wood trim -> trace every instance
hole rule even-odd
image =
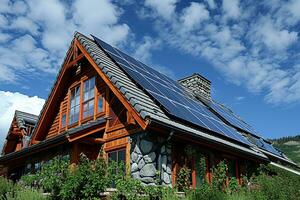
[[[239,162],[237,158],[235,161],[236,175],[237,180],[239,184],[240,186],[241,184],[241,179],[240,175]]]
[[[82,142],[92,144],[104,144],[105,143],[105,139],[101,138],[97,138],[87,137],[88,138],[84,138],[79,141],[80,142]]]
[[[83,86],[83,81],[81,78],[80,83],[80,98],[79,102],[80,100],[79,105],[80,103],[79,108],[79,125],[81,125],[83,117],[82,115],[84,114],[82,113],[83,107],[83,90],[84,84]]]
[[[196,186],[196,171],[195,166],[196,162],[195,164],[195,158],[192,158],[192,170],[191,168],[192,172],[191,171],[192,175],[192,186],[195,190]]]
[[[126,157],[125,155],[126,159],[125,157],[126,161],[126,173],[129,174],[131,173],[131,169],[130,158],[130,153],[131,145],[129,141],[127,141],[126,150]]]
[[[105,129],[105,127],[99,127],[101,128],[94,129],[83,134],[81,133],[77,134],[79,135],[71,136],[67,137],[68,141],[71,142],[72,142],[79,139],[83,138],[87,136],[95,133]]]
[[[81,54],[75,58],[70,62],[66,65],[66,68],[72,67],[74,65],[85,56],[82,54]]]
[[[93,59],[86,50],[75,37],[75,45],[79,46],[78,47],[85,56],[90,63],[98,73],[104,82],[108,85],[111,90],[118,98],[123,104],[126,108],[133,116],[140,126],[145,130],[147,126],[147,124],[133,108],[125,98],[120,92],[119,90],[115,88],[115,87],[102,71],[94,61]]]
[[[127,144],[128,143],[122,143],[124,144],[120,144],[110,147],[105,147],[104,150],[106,153],[111,153],[109,152],[117,151],[117,150],[126,148]]]

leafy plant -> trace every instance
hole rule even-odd
[[[190,185],[190,169],[185,166],[183,167],[179,170],[179,171],[177,175],[176,184],[177,189],[180,191],[184,191],[189,189]]]
[[[222,190],[224,189],[226,183],[227,175],[226,176],[228,168],[225,161],[222,161],[218,163],[216,167],[213,167],[212,172],[213,170],[213,177],[212,184],[215,189]]]

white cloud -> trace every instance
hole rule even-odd
[[[175,9],[177,1],[178,0],[145,0],[145,5],[149,7],[154,10],[155,13],[159,16],[165,19],[166,20],[171,20],[175,13]]]
[[[7,81],[12,83],[16,81],[21,81],[24,77],[26,73],[33,71],[37,73],[56,73],[69,46],[74,32],[77,31],[87,34],[94,34],[113,44],[125,43],[130,31],[128,24],[118,22],[123,11],[108,0],[94,0],[86,1],[82,0],[70,1],[51,0],[47,1],[34,0],[22,1],[8,1],[1,1],[0,16],[0,43],[4,43],[0,47],[0,65],[7,71],[9,70],[12,75],[13,79],[9,80],[0,75],[0,82]],[[21,77],[17,74],[21,68],[23,73]]]
[[[223,0],[222,7],[224,13],[224,17],[227,19],[235,19],[240,16],[240,13],[239,0]]]
[[[0,144],[2,145],[7,134],[8,130],[13,118],[15,110],[18,110],[31,113],[37,115],[39,115],[41,109],[44,104],[45,100],[40,98],[36,96],[31,97],[17,92],[1,91],[0,92],[0,108],[1,106],[0,113]]]
[[[137,43],[134,48],[135,50],[133,54],[133,56],[143,62],[150,62],[152,54],[151,50],[152,51],[158,49],[161,45],[161,41],[156,39],[154,39],[148,36],[145,36],[142,41],[141,43]]]
[[[216,7],[215,1],[213,0],[206,0],[207,3],[210,9],[215,9]]]
[[[181,16],[181,20],[183,25],[183,29],[188,30],[195,29],[193,28],[198,28],[201,26],[201,22],[209,19],[209,13],[206,9],[204,5],[200,3],[192,2],[189,7],[185,8],[183,11],[183,15]]]
[[[190,10],[191,5],[181,9],[175,6],[172,20],[165,20],[165,17],[159,15],[154,19],[156,33],[159,35],[158,39],[179,51],[198,57],[204,58],[214,66],[229,82],[246,87],[250,92],[263,94],[266,102],[275,104],[296,102],[300,100],[300,67],[295,67],[299,62],[300,57],[298,53],[299,44],[297,27],[300,25],[300,17],[296,11],[299,5],[296,1],[292,1],[285,3],[278,1],[274,2],[264,1],[260,4],[251,4],[236,0],[223,0],[221,8],[217,8],[214,1],[206,1],[209,19],[201,20],[199,16],[205,12],[194,11]],[[188,15],[194,16],[183,20]],[[194,27],[188,31],[189,27]],[[192,3],[196,5],[200,3]]]
[[[298,37],[298,36],[297,32],[284,29],[280,29],[280,27],[276,27],[275,24],[274,20],[273,20],[269,17],[261,17],[259,21],[255,24],[252,31],[251,30],[251,34],[253,34],[252,39],[258,41],[256,40],[260,40],[260,42],[265,44],[271,51],[279,51],[284,50],[292,44],[297,41]]]

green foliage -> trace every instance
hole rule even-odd
[[[6,179],[2,177],[0,177],[0,193],[1,199],[6,199],[10,192],[11,193],[13,190],[13,183],[9,180]]]
[[[230,194],[238,192],[238,191],[240,188],[238,181],[235,177],[231,177],[229,181],[228,185],[226,189],[226,192]]]
[[[223,190],[226,182],[227,176],[227,172],[228,168],[225,161],[222,161],[218,163],[216,167],[213,167],[212,171],[213,173],[213,177],[212,184],[214,188],[219,190]]]
[[[80,163],[73,171],[69,169],[66,175],[66,179],[63,182],[60,189],[59,195],[61,199],[94,199],[99,198],[101,192],[104,192],[109,182],[106,174],[107,168],[105,161],[102,159],[100,159],[93,161],[90,160],[84,156],[81,156]]]
[[[33,189],[29,188],[26,188],[22,185],[15,184],[8,180],[2,177],[0,177],[0,199],[9,200],[38,200],[47,199],[47,198],[37,191]]]
[[[293,136],[285,137],[277,139],[271,140],[275,147],[276,147],[282,151],[291,159],[300,166],[300,135],[296,135],[298,136]]]
[[[189,189],[190,185],[190,169],[185,166],[183,167],[179,170],[179,171],[177,175],[176,184],[177,189],[180,191],[185,191]]]

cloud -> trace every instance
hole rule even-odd
[[[149,7],[153,10],[155,14],[165,19],[166,20],[171,20],[173,15],[175,14],[175,9],[177,1],[178,0],[162,0],[164,1],[158,0],[145,0],[145,6]]]
[[[299,80],[300,69],[298,65],[300,57],[299,50],[300,44],[298,34],[298,28],[300,24],[300,16],[296,10],[300,5],[297,1],[290,1],[285,3],[280,1],[273,2],[267,1],[263,1],[257,4],[251,4],[236,0],[224,0],[221,7],[217,8],[214,1],[208,1],[204,2],[207,7],[200,3],[192,3],[184,7],[180,7],[175,4],[172,20],[167,20],[163,17],[158,15],[154,20],[155,28],[158,40],[181,52],[205,59],[213,65],[229,82],[246,87],[250,92],[263,95],[266,102],[274,104],[300,102],[300,78]]]
[[[181,17],[181,19],[183,26],[184,29],[189,30],[196,28],[198,28],[201,24],[202,21],[210,19],[209,18],[209,13],[206,9],[204,5],[199,3],[193,2],[192,2],[189,7],[188,7],[183,10],[183,14]]]
[[[108,0],[91,0],[87,2],[83,0],[67,1],[54,0],[44,1],[36,0],[20,1],[1,1],[0,16],[0,67],[2,71],[9,71],[10,76],[6,77],[0,73],[0,82],[13,83],[21,82],[29,74],[33,71],[37,74],[46,72],[50,75],[54,75],[57,71],[72,39],[73,33],[77,31],[87,34],[94,34],[111,43],[117,45],[125,42],[130,30],[129,26],[124,23],[120,23],[121,9]],[[22,75],[18,74],[22,69]],[[101,12],[98,11],[101,7]]]
[[[240,13],[239,0],[223,0],[222,7],[222,9],[224,13],[224,17],[227,19],[235,19],[240,16]]]
[[[18,110],[31,113],[37,115],[39,115],[41,109],[44,104],[45,100],[40,98],[36,96],[31,97],[17,92],[1,91],[0,92],[0,104],[1,108],[0,113],[0,145],[4,144],[4,140],[7,134],[8,130],[13,118],[15,110]]]

